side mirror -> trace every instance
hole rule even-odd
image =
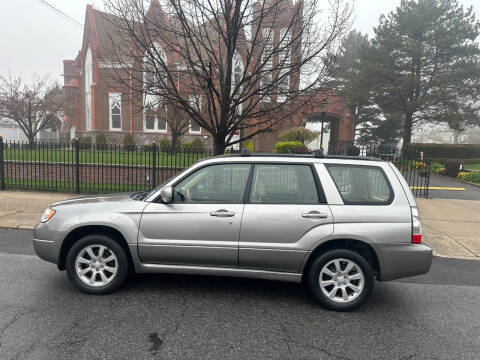
[[[173,190],[171,186],[164,186],[160,191],[160,197],[161,199],[164,203],[168,203],[172,201],[173,199]]]

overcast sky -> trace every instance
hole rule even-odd
[[[62,66],[62,59],[73,59],[80,49],[82,40],[82,30],[54,11],[50,9],[38,0],[0,0],[0,75],[6,75],[9,71],[14,75],[23,75],[26,79],[32,77],[34,73],[41,74],[49,74],[51,78],[61,80]],[[371,35],[380,15],[392,11],[399,4],[401,0],[355,0],[355,19],[353,27]],[[91,2],[96,8],[103,9],[103,0],[45,0],[82,24],[84,23],[86,5]],[[480,0],[460,0],[459,2],[467,6],[473,5],[477,16],[480,12]]]

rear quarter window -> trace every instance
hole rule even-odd
[[[393,192],[388,179],[384,172],[380,167],[374,166],[352,165],[332,164],[326,164],[327,169],[331,176],[345,204],[382,205],[386,205],[391,203],[393,199]]]

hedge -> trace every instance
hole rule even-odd
[[[301,142],[295,141],[286,141],[284,142],[280,142],[276,143],[274,149],[274,153],[292,153],[292,150],[297,147],[305,145]]]
[[[458,174],[458,178],[460,178],[460,179],[468,182],[480,184],[480,172],[461,172]]]
[[[409,145],[409,149],[419,152],[421,151],[424,153],[424,157],[429,158],[463,159],[480,158],[480,144],[433,144],[413,143]]]
[[[470,164],[480,164],[480,158],[472,158],[468,159],[462,158],[457,159],[460,163],[465,165]],[[441,164],[445,164],[446,161],[450,159],[447,158],[434,158],[433,157],[432,162],[436,162]]]

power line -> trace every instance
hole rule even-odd
[[[83,24],[82,24],[70,16],[53,5],[44,0],[38,0],[40,3],[50,9],[50,10],[55,12],[60,15],[65,19],[82,30],[84,29]]]

